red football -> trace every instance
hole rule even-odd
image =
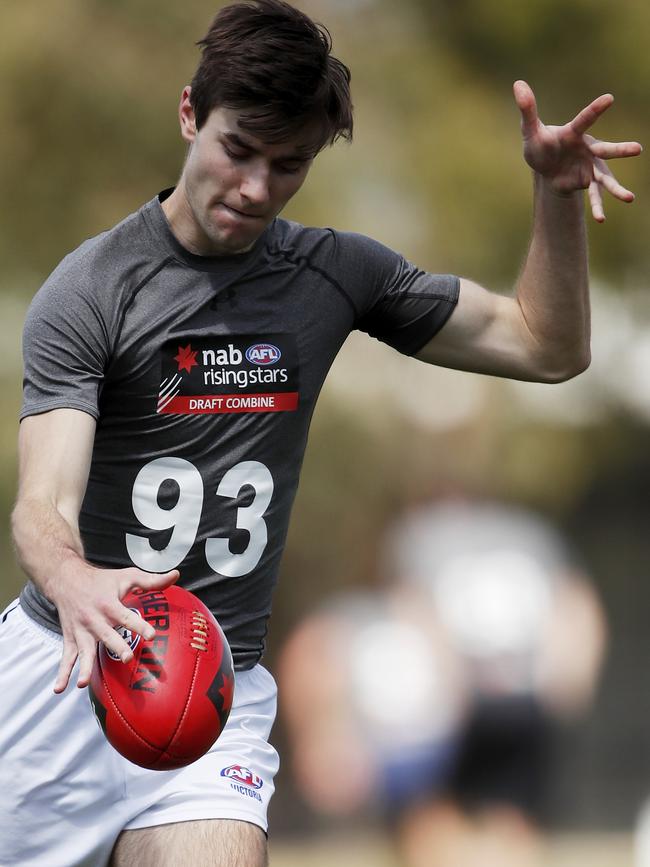
[[[188,765],[207,752],[223,730],[231,709],[234,686],[232,657],[228,643],[218,623],[208,608],[189,591],[173,585],[163,590],[134,590],[123,599],[123,603],[137,612],[156,629],[156,636],[148,641],[124,628],[120,631],[134,653],[134,659],[125,665],[100,642],[88,692],[100,726],[112,746],[133,763],[149,769],[166,770]]]

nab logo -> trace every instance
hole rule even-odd
[[[140,634],[135,634],[129,629],[124,626],[116,626],[115,630],[126,642],[129,646],[131,650],[135,650],[140,640]],[[120,661],[121,657],[105,646],[106,654],[112,659],[116,661]],[[134,608],[128,609],[139,615],[138,609]]]
[[[265,366],[276,363],[281,359],[281,352],[275,345],[266,343],[260,343],[250,346],[246,351],[246,359],[253,364]]]
[[[237,765],[233,765],[222,769],[221,776],[231,779],[250,787],[254,789],[260,789],[263,785],[263,781],[261,777],[254,773],[249,769],[245,767]]]

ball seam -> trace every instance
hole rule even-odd
[[[139,733],[130,723],[121,711],[112,694],[107,680],[104,676],[104,669],[100,658],[99,665],[103,684],[107,695],[117,715],[131,733],[144,744],[150,748],[159,752],[164,751],[167,747],[161,747],[150,742]]]
[[[197,677],[197,673],[200,657],[195,654],[194,668],[189,688],[181,715],[173,732],[164,749],[168,752],[188,712]]]

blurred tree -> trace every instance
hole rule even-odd
[[[563,120],[601,90],[612,89],[620,101],[599,127],[643,139],[650,125],[645,106],[650,57],[642,42],[650,24],[648,4],[626,0],[613,9],[602,0],[533,0],[523,5],[512,0],[380,0],[342,4],[330,0],[305,0],[304,7],[332,28],[337,52],[351,64],[358,116],[356,145],[316,164],[313,192],[309,184],[290,212],[306,222],[337,223],[381,236],[427,267],[460,271],[506,289],[515,277],[525,246],[530,208],[530,178],[520,157],[517,114],[509,92],[513,79],[526,76],[537,90],[543,118]],[[222,3],[193,0],[182,5],[168,0],[23,0],[4,4],[1,19],[6,36],[0,61],[0,105],[6,122],[0,146],[0,185],[6,205],[0,217],[0,249],[4,280],[31,272],[31,290],[67,250],[84,238],[109,226],[177,177],[183,153],[176,125],[176,103],[182,86],[190,79],[198,53],[194,45]],[[593,267],[618,285],[639,282],[648,269],[650,253],[642,240],[650,226],[650,206],[642,199],[631,208],[610,207],[607,231],[593,227]],[[649,178],[645,162],[620,169],[623,180],[641,191]],[[378,204],[385,216],[379,227],[372,215]],[[411,215],[409,231],[400,230],[405,213]],[[374,189],[368,206],[359,203]]]

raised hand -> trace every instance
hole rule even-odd
[[[593,217],[598,223],[605,220],[602,196],[603,188],[622,202],[632,202],[635,195],[617,181],[605,161],[614,158],[637,156],[643,150],[638,142],[607,142],[596,139],[587,132],[601,115],[612,105],[614,98],[611,94],[605,94],[597,98],[581,111],[568,123],[561,126],[546,126],[540,121],[533,91],[526,82],[519,80],[514,83],[513,89],[515,100],[520,111],[525,160],[532,169],[546,180],[554,191],[561,195],[569,195],[578,190],[587,190]]]

